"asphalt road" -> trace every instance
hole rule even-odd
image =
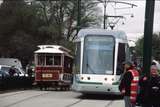
[[[82,94],[70,91],[56,91],[52,90],[48,91],[41,91],[37,89],[33,89],[35,90],[27,90],[15,91],[3,93],[0,94],[0,107],[124,107],[124,103],[122,98],[118,96],[97,95],[82,95]]]

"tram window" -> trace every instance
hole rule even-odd
[[[54,56],[54,65],[61,65],[61,56]]]
[[[126,57],[125,50],[125,44],[123,43],[119,43],[118,50],[118,55],[117,68],[116,74],[119,75],[123,73],[124,69],[122,64],[125,60],[125,55]]]
[[[45,56],[42,54],[38,54],[38,65],[44,65],[45,63]]]
[[[126,60],[131,60],[131,55],[130,57],[131,54],[129,49],[129,45],[126,45]]]
[[[64,61],[64,67],[67,68],[68,68],[69,60],[67,56],[65,56]]]
[[[81,43],[79,42],[76,43],[76,47],[75,54],[76,54],[73,67],[75,69],[73,69],[75,73],[79,73],[80,71],[80,61],[81,47]]]
[[[46,56],[46,65],[53,65],[53,56]]]
[[[111,36],[100,36],[102,37],[96,36],[88,36],[85,38],[84,49],[83,64],[82,73],[87,74],[103,74],[112,75],[113,73],[113,67],[114,65],[113,66],[114,61],[113,63],[114,55],[113,57],[114,53],[113,54],[114,50],[114,38]]]

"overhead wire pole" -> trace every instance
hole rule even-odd
[[[104,3],[104,29],[106,29],[106,13],[107,1],[105,0]]]
[[[77,21],[77,34],[79,30],[80,30],[81,22],[81,0],[77,0],[78,9],[76,10],[78,10]]]
[[[103,3],[104,4],[104,15],[103,15],[103,28],[106,29],[106,20],[108,17],[106,16],[106,8],[107,8],[107,4],[109,4],[109,3],[115,3],[115,4],[125,4],[125,5],[130,5],[131,7],[128,7],[126,8],[127,9],[127,8],[133,8],[133,7],[137,7],[137,5],[131,3],[123,2],[123,1],[117,1],[117,0],[97,0],[98,2],[95,2],[95,3]],[[125,9],[125,8],[124,9]]]
[[[146,5],[145,14],[145,18],[144,33],[144,37],[143,52],[143,60],[144,74],[149,77],[150,77],[150,67],[151,63],[152,49],[152,43],[153,29],[154,13],[155,0],[146,0]]]

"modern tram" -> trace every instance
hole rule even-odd
[[[103,29],[84,29],[80,30],[77,37],[75,41],[76,43],[76,48],[75,55],[76,53],[74,68],[73,66],[74,71],[74,75],[73,79],[72,90],[85,94],[96,94],[100,93],[107,94],[112,94],[119,95],[120,93],[118,87],[121,75],[123,72],[123,67],[122,63],[127,60],[131,60],[130,55],[128,43],[126,34],[122,31],[109,30]]]
[[[38,45],[39,49],[34,52],[36,54],[34,55],[35,61],[35,80],[38,85],[42,91],[43,88],[47,89],[46,88],[50,87],[59,88],[64,90],[69,89],[72,82],[72,71],[73,57],[70,53],[70,50],[62,46],[56,45]]]

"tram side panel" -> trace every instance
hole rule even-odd
[[[64,65],[64,67],[36,67],[36,72],[35,81],[39,84],[47,85],[47,87],[54,86],[54,87],[59,86],[65,86],[69,87],[71,85],[72,79],[72,60],[68,58],[67,60],[67,57],[65,62],[67,62]]]
[[[72,75],[73,77],[72,72],[73,59],[67,56],[65,56],[64,61],[64,65],[63,74],[62,78],[63,82],[69,85],[71,85],[72,79]]]
[[[47,86],[47,87],[54,86],[58,86],[59,84],[60,78],[61,76],[60,75],[62,71],[62,68],[58,67],[36,67],[36,73],[35,80],[39,86],[40,85]]]
[[[62,72],[62,68],[56,67],[36,67],[36,79],[35,77],[36,81],[56,81],[60,80],[60,76],[58,75]]]

